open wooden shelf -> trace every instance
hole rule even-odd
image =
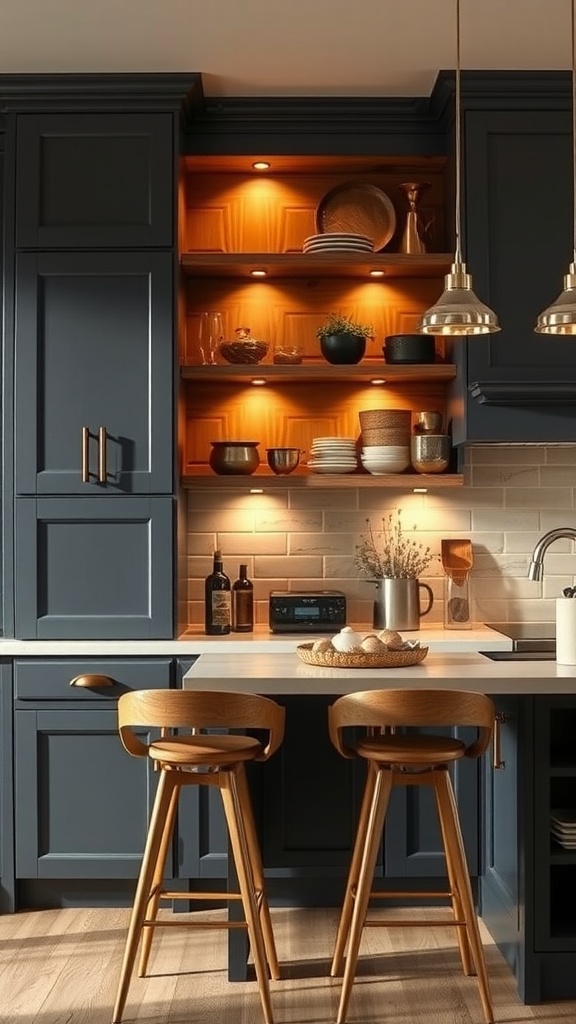
[[[222,253],[190,251],[182,253],[180,259],[183,272],[189,276],[216,277],[250,277],[252,270],[264,270],[267,278],[290,277],[321,277],[360,278],[377,281],[368,275],[371,270],[383,271],[383,278],[428,277],[439,277],[449,272],[453,258],[453,254],[433,253],[415,256],[390,253],[359,254],[350,252],[317,254],[305,254],[301,252],[269,253]]]
[[[192,475],[181,476],[181,485],[187,489],[205,489],[208,483],[210,487],[243,489],[248,491],[254,488],[291,488],[311,487],[323,489],[346,488],[392,488],[410,490],[415,488],[442,489],[463,486],[463,476],[459,474],[424,474],[412,473],[373,475],[364,473],[334,474],[305,473],[296,472],[292,474],[280,476],[258,471],[251,475],[218,475],[203,469]]]
[[[388,384],[408,382],[447,382],[455,379],[457,370],[455,364],[388,364],[381,360],[353,365],[333,365],[324,361],[316,363],[309,362],[293,365],[250,364],[210,365],[183,365],[180,371],[183,379],[201,382],[222,383],[249,383],[256,378],[269,383],[346,383],[369,384],[374,378],[383,379]]]

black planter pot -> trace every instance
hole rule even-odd
[[[341,332],[341,334],[322,336],[319,341],[322,354],[326,360],[332,364],[358,364],[365,354],[366,344],[366,337]]]
[[[435,337],[418,334],[407,334],[387,336],[383,348],[384,357],[386,362],[392,364],[426,364],[435,362]]]

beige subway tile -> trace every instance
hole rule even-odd
[[[576,553],[556,553],[555,544],[550,547],[545,555],[543,575],[554,576],[564,576],[568,574],[576,574]]]
[[[479,577],[483,576],[498,577],[503,576],[522,577],[526,577],[529,561],[529,556],[520,554],[491,554],[485,555],[480,553],[475,557],[474,566],[474,575]]]
[[[471,583],[472,589],[477,599],[491,599],[497,594],[498,599],[517,600],[535,600],[538,594],[538,586],[532,581],[528,580],[526,576],[508,576],[498,573],[497,577],[477,574],[474,569]]]
[[[505,549],[505,534],[494,532],[485,532],[483,533],[475,531],[473,535],[473,551],[474,555],[485,553],[502,553]],[[519,550],[527,550],[527,548],[522,548]]]
[[[298,490],[293,489],[289,491],[289,508],[294,509],[323,509],[339,508],[354,509],[358,507],[358,488],[337,489],[328,491],[312,488],[303,488]]]
[[[219,537],[220,547],[224,555],[240,554],[244,555],[248,550],[250,555],[265,554],[287,554],[287,535],[283,532],[278,534],[266,533],[252,533],[248,535],[244,533],[221,533]]]
[[[276,590],[281,591],[285,591],[289,589],[289,582],[287,578],[265,579],[260,580],[255,575],[252,580],[254,591],[254,599],[258,601],[263,601],[267,602],[271,591]]]
[[[540,525],[538,511],[525,509],[520,511],[516,510],[503,509],[499,511],[494,511],[482,509],[479,510],[472,508],[471,524],[473,531],[491,531],[500,530],[505,532],[514,531],[518,532],[537,530]]]
[[[421,509],[425,503],[427,495],[417,494],[412,493],[411,487],[417,485],[411,482],[404,488],[396,490],[387,488],[359,490],[358,508],[369,513],[374,511],[385,514],[400,508],[407,513],[414,508]]]
[[[504,491],[496,487],[482,487],[466,487],[435,491],[431,490],[425,495],[425,504],[431,509],[462,510],[469,510],[475,508],[498,508],[503,506],[504,496]]]
[[[186,547],[187,555],[208,555],[212,556],[216,546],[216,538],[214,532],[201,533],[190,530],[187,532]]]
[[[492,444],[483,446],[471,446],[468,450],[472,466],[487,465],[502,465],[513,464],[540,465],[546,461],[546,446],[539,444],[507,444],[503,445]]]
[[[353,553],[357,538],[355,534],[326,532],[324,533],[313,533],[309,534],[301,533],[292,534],[288,536],[288,551],[290,555],[302,555],[306,554],[321,555],[347,555]]]
[[[189,557],[187,561],[187,573],[189,578],[199,578],[204,579],[213,569],[213,558],[211,554],[210,557],[194,556]]]
[[[549,464],[551,465],[542,466],[539,471],[540,475],[540,486],[548,488],[569,486],[573,488],[576,483],[576,466],[573,464]]]
[[[322,512],[317,510],[308,511],[304,510],[264,510],[255,514],[255,526],[256,532],[283,532],[287,533],[300,532],[322,532]]]
[[[572,493],[570,487],[556,487],[552,488],[507,488],[505,492],[505,499],[506,507],[514,507],[539,509],[546,508],[570,507],[572,500]]]
[[[291,579],[305,577],[322,577],[323,565],[321,557],[289,556],[284,557],[262,556],[256,556],[254,575],[260,579],[283,576]]]
[[[546,463],[550,465],[552,464],[567,465],[574,467],[576,464],[576,445],[550,445],[546,447]]]
[[[188,523],[188,532],[207,532],[211,531],[216,534],[223,532],[229,533],[243,531],[252,533],[254,529],[254,512],[238,509],[222,509],[218,510],[197,510],[189,514]]]
[[[282,489],[265,491],[261,494],[249,494],[250,486],[265,487],[265,478],[246,477],[246,490],[218,487],[210,488],[208,481],[204,489],[188,491],[188,506],[189,512],[193,510],[211,510],[218,511],[224,509],[254,510],[255,509],[288,507],[288,491]]]
[[[354,577],[358,571],[356,565],[354,555],[344,556],[337,556],[327,555],[324,560],[324,570],[325,578],[328,579],[343,577]]]
[[[536,487],[540,484],[539,467],[533,466],[523,466],[507,464],[501,465],[483,465],[472,468],[472,482],[474,487]]]
[[[552,576],[544,575],[542,582],[542,598],[554,600],[562,595],[564,588],[574,586],[574,576]]]
[[[559,508],[540,511],[539,520],[539,526],[543,534],[552,529],[565,526],[576,528],[576,511],[571,507]]]
[[[531,554],[536,543],[541,535],[540,531],[519,532],[511,531],[505,533],[504,538],[505,545],[504,550],[508,553],[522,552]]]

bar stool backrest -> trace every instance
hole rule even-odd
[[[468,691],[439,689],[386,689],[355,692],[339,698],[328,709],[329,730],[331,741],[342,756],[351,758],[356,756],[355,750],[346,743],[344,730],[349,727],[470,726],[478,728],[477,739],[465,749],[464,756],[476,758],[482,755],[489,744],[493,729],[495,711],[493,701],[487,695]]]
[[[138,690],[123,694],[118,701],[118,718],[120,738],[126,750],[134,756],[147,757],[149,746],[131,728],[141,726],[165,730],[178,729],[191,729],[196,731],[221,728],[232,729],[258,729],[268,733],[267,739],[255,760],[263,761],[268,759],[279,747],[283,739],[285,716],[284,708],[268,698],[254,694],[226,691]]]

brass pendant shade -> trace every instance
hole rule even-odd
[[[418,331],[425,334],[459,336],[478,335],[496,333],[501,329],[496,314],[476,296],[472,288],[471,275],[467,273],[466,265],[462,258],[461,245],[461,101],[460,74],[460,0],[456,0],[456,64],[455,87],[455,234],[456,242],[454,259],[450,273],[445,276],[445,289],[436,303],[425,312],[418,327]]]
[[[538,316],[534,332],[541,334],[571,336],[576,335],[576,47],[575,18],[575,0],[570,0],[571,4],[572,79],[572,140],[573,182],[573,260],[570,264],[568,272],[564,277],[564,287],[557,299]]]
[[[445,289],[436,304],[429,308],[423,316],[419,329],[419,333],[438,335],[475,335],[499,332],[500,328],[495,313],[478,299],[471,287],[471,276],[466,271],[466,263],[452,263],[451,272],[445,276]]]

